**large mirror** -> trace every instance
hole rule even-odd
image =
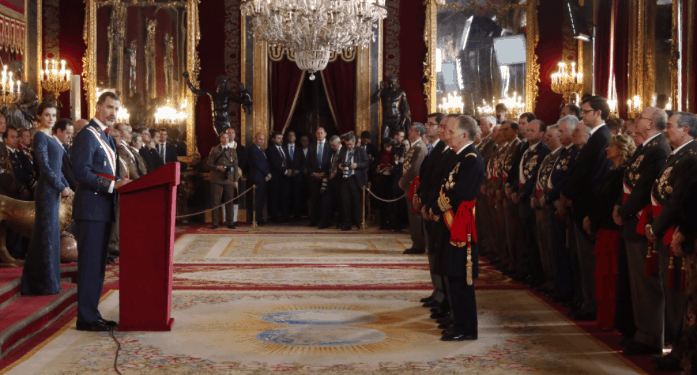
[[[86,30],[88,37],[88,49],[85,64],[85,81],[91,116],[94,114],[97,96],[100,91],[108,90],[117,92],[129,114],[129,123],[133,128],[148,127],[165,127],[172,142],[186,145],[186,155],[180,155],[180,159],[186,161],[197,155],[193,117],[194,99],[186,85],[182,72],[189,71],[193,85],[198,86],[198,60],[196,54],[196,45],[199,39],[197,0],[165,1],[130,1],[110,0],[106,1],[88,0]],[[180,113],[179,119],[157,120],[156,113],[164,107],[170,108]]]
[[[537,31],[536,0],[430,0],[428,6],[425,39],[430,50],[425,65],[427,103],[430,112],[451,110],[455,107],[443,108],[444,101],[457,103],[456,108],[477,115],[489,114],[497,102],[518,103],[518,111],[533,111],[537,93],[537,79],[539,71],[534,51],[538,36]]]
[[[674,0],[656,0],[647,2],[648,14],[652,16],[647,26],[647,44],[651,48],[647,55],[652,57],[649,70],[655,73],[649,76],[645,84],[645,91],[651,95],[653,105],[666,109],[677,109],[680,103],[678,90],[680,77],[678,71],[680,52],[680,37],[678,31],[680,19],[679,15],[680,1]]]

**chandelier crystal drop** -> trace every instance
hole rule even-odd
[[[375,40],[374,30],[377,26],[376,22],[386,18],[387,12],[384,0],[243,0],[241,7],[241,14],[252,17],[252,30],[255,36],[274,46],[280,46],[295,52],[297,67],[310,73],[310,79],[314,79],[314,73],[324,69],[328,62],[330,53],[359,47],[364,48],[368,47],[371,40]]]

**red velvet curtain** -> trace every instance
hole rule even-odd
[[[598,25],[596,37],[596,45],[597,51],[595,59],[595,68],[594,77],[596,90],[596,94],[608,98],[611,96],[609,92],[609,81],[613,71],[611,52],[612,48],[612,30],[611,26],[612,10],[612,1],[605,1],[599,3],[598,16]]]
[[[354,130],[356,126],[355,119],[355,108],[356,104],[355,100],[356,80],[356,61],[348,62],[344,62],[339,56],[335,62],[331,62],[321,73],[326,90],[328,100],[333,110],[338,130],[342,134]]]
[[[627,106],[626,102],[628,98],[628,63],[629,27],[629,0],[616,0],[615,5],[615,9],[614,48],[614,66],[617,94],[619,116],[622,118],[627,118]]]
[[[690,40],[690,32],[694,33],[697,28],[693,23],[697,21],[697,5],[693,5],[692,9],[689,8],[690,0],[682,0],[683,13],[682,28],[682,35],[683,41],[681,61],[682,61],[682,87],[678,89],[682,90],[682,109],[693,113],[697,111],[697,71],[694,65],[697,58],[697,45],[695,36],[692,36],[692,44],[688,43]],[[688,56],[692,57],[692,64],[688,64],[689,60]]]
[[[275,131],[282,132],[285,125],[292,114],[293,107],[304,77],[304,72],[297,67],[296,63],[284,58],[277,62],[273,61],[269,61],[269,69],[270,73],[269,82],[269,98],[272,116],[271,120],[272,124],[271,128]]]

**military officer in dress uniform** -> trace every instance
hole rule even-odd
[[[510,199],[506,196],[505,191],[506,187],[513,164],[514,154],[520,145],[521,141],[518,137],[519,129],[519,123],[512,121],[506,120],[501,123],[501,133],[508,144],[500,162],[500,169],[496,193],[496,199],[500,202],[501,214],[505,228],[506,247],[507,247],[511,262],[504,272],[513,271],[520,271],[521,261],[520,257],[517,251],[518,247],[515,234],[514,205]]]
[[[483,189],[480,190],[477,201],[477,210],[479,214],[477,218],[478,231],[480,235],[480,239],[479,244],[485,246],[483,251],[490,259],[495,257],[494,246],[490,245],[491,237],[488,231],[484,229],[490,217],[494,211],[487,210],[488,203],[484,196]],[[493,130],[496,125],[496,119],[492,116],[486,116],[479,119],[479,127],[482,139],[480,143],[475,146],[483,158],[485,168],[492,155],[496,144],[493,135]],[[486,182],[486,179],[483,179],[483,186]]]
[[[535,214],[530,201],[534,193],[537,173],[542,161],[551,151],[542,139],[546,132],[547,125],[540,120],[534,119],[525,126],[526,138],[528,146],[523,153],[517,166],[515,179],[511,181],[511,201],[516,205],[518,210],[517,237],[522,248],[521,256],[526,260],[523,264],[529,271],[531,285],[536,286],[541,285],[544,280],[544,273],[540,258],[535,231]]]
[[[473,144],[477,131],[476,121],[467,115],[448,119],[448,127],[451,137],[449,143],[455,156],[456,163],[449,173],[447,179],[440,189],[437,204],[430,208],[430,214],[438,221],[444,223],[447,228],[443,236],[446,240],[441,244],[443,273],[447,278],[448,291],[452,312],[452,325],[445,328],[441,340],[448,341],[476,340],[478,336],[478,324],[473,279],[475,275],[477,264],[474,244],[477,240],[475,217],[476,198],[483,178],[484,168],[483,159]]]
[[[554,165],[561,153],[562,148],[559,140],[558,125],[552,125],[547,128],[544,139],[545,144],[552,150],[544,159],[541,163],[537,173],[534,191],[534,195],[530,200],[530,205],[535,211],[535,226],[540,259],[543,270],[546,277],[544,281],[543,287],[547,289],[549,295],[554,290],[556,275],[553,253],[553,242],[554,238],[553,234],[552,225],[554,218],[554,208],[548,205],[544,206],[540,205],[539,199],[547,189],[548,180],[553,170]]]
[[[554,218],[552,222],[553,240],[553,255],[556,274],[553,301],[559,303],[567,303],[571,301],[574,291],[572,259],[567,248],[567,229],[568,215],[566,209],[559,200],[560,194],[564,186],[566,174],[574,162],[579,150],[577,146],[573,144],[572,133],[579,121],[576,116],[566,116],[557,122],[561,151],[553,166],[552,171],[547,180],[546,190],[539,198],[539,206],[552,206],[554,213]]]
[[[654,220],[645,227],[646,238],[658,249],[658,271],[662,278],[665,297],[666,325],[666,336],[673,337],[673,350],[666,361],[670,361],[671,357],[676,359],[681,359],[686,348],[680,345],[679,337],[682,331],[686,308],[686,297],[685,292],[681,287],[680,272],[682,268],[682,258],[673,256],[673,250],[669,246],[672,241],[675,227],[679,222],[681,215],[683,202],[689,193],[688,189],[697,173],[697,144],[694,139],[697,134],[697,119],[690,113],[678,112],[671,117],[665,130],[671,145],[674,149],[654,182],[651,192],[651,201]]]
[[[129,151],[134,158],[137,171],[140,177],[148,173],[147,164],[142,156],[139,152],[143,145],[142,139],[142,135],[137,133],[133,133],[131,138]]]
[[[221,195],[225,202],[229,202],[225,206],[227,226],[231,229],[235,229],[233,214],[233,204],[232,200],[234,196],[235,190],[238,186],[238,181],[241,175],[238,165],[238,161],[236,152],[230,145],[228,139],[228,133],[222,132],[219,136],[220,144],[212,149],[207,162],[208,167],[212,172],[211,180],[212,206],[217,208],[221,203]],[[219,220],[219,209],[214,209],[212,217],[212,229],[218,228]]]
[[[407,196],[407,212],[410,225],[409,229],[412,241],[412,248],[405,250],[404,254],[421,254],[425,253],[426,248],[423,231],[423,218],[418,211],[414,212],[413,200],[414,184],[418,183],[418,172],[424,159],[428,153],[428,149],[422,140],[426,130],[423,124],[415,122],[409,131],[409,139],[412,143],[410,149],[407,153],[404,159],[403,174],[399,182],[399,187],[404,191]]]
[[[623,225],[623,236],[627,253],[628,267],[634,319],[637,330],[632,341],[625,343],[624,352],[628,354],[650,354],[660,353],[664,345],[664,292],[660,275],[646,276],[646,259],[648,244],[644,231],[646,220],[651,214],[651,190],[655,180],[662,169],[671,151],[663,131],[666,127],[667,115],[662,109],[647,106],[636,121],[636,132],[644,140],[628,163],[623,179],[623,193],[621,201],[617,203],[613,217],[616,225]]]
[[[493,150],[488,160],[485,159],[485,172],[484,181],[477,202],[483,208],[476,210],[479,212],[488,212],[484,215],[478,215],[477,220],[482,219],[483,225],[481,229],[487,233],[487,246],[488,258],[490,262],[500,269],[504,268],[509,264],[511,260],[506,250],[505,238],[500,235],[501,231],[505,232],[505,226],[499,224],[501,221],[500,212],[494,192],[498,177],[497,173],[499,162],[507,144],[500,131],[500,125],[494,125],[491,136],[494,144]]]

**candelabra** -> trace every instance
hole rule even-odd
[[[492,115],[490,116],[495,116],[495,108],[494,106],[487,103],[486,100],[482,99],[482,106],[478,106],[477,109],[477,113],[481,116],[487,116]],[[493,104],[494,100],[492,100]]]
[[[117,123],[120,123],[129,124],[130,116],[129,112],[128,112],[127,108],[123,107],[121,107],[117,113],[116,120]]]
[[[608,99],[607,101],[610,111],[609,118],[611,119],[615,119],[619,117],[618,112],[618,103],[616,99]]]
[[[563,96],[565,103],[568,103],[571,94],[580,92],[583,88],[583,74],[580,72],[576,72],[576,63],[571,63],[571,70],[567,71],[566,63],[559,62],[557,71],[551,74],[552,83],[551,87],[554,92]]]
[[[2,72],[2,84],[0,90],[0,102],[4,108],[5,107],[18,102],[21,96],[20,91],[21,84],[20,80],[14,81],[13,82],[12,77],[13,73],[7,71],[7,66],[5,65]]]
[[[163,106],[157,108],[155,115],[155,124],[159,127],[164,127],[177,124],[185,120],[187,116],[185,112],[178,111],[174,108],[170,106]]]
[[[439,109],[442,113],[449,114],[457,114],[461,113],[464,107],[464,103],[461,97],[454,92],[452,92],[442,99],[442,103],[439,107]]]
[[[59,71],[57,68],[57,62],[53,59],[49,60],[45,59],[45,69],[40,71],[40,79],[42,88],[47,91],[53,93],[55,98],[57,99],[60,93],[69,89],[70,85],[71,69],[65,69],[66,65],[65,59],[60,61],[61,67]]]
[[[514,92],[512,97],[507,96],[500,99],[499,102],[504,104],[507,108],[507,112],[510,114],[510,118],[517,119],[525,112],[525,104],[522,99],[522,97],[517,95],[517,92]]]
[[[631,100],[630,98],[627,102],[628,108],[628,117],[631,118],[635,118],[639,116],[642,111],[642,101],[640,97],[641,96],[635,95]]]

